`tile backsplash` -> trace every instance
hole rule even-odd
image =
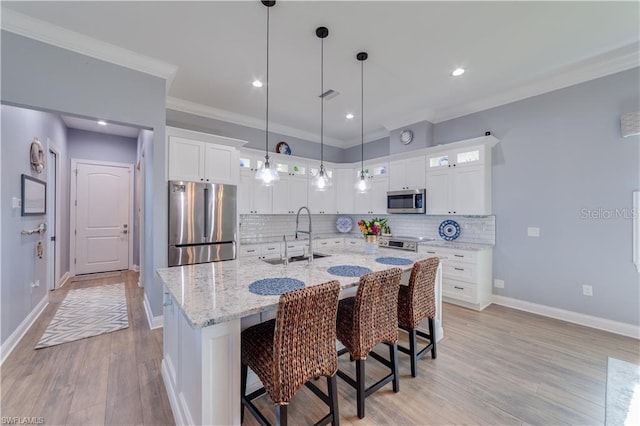
[[[394,236],[419,236],[440,239],[438,231],[440,224],[447,219],[454,220],[459,223],[461,230],[457,241],[468,243],[495,244],[495,216],[451,216],[415,215],[380,215],[381,218],[388,218],[388,223]],[[258,240],[282,237],[282,235],[293,235],[295,231],[295,215],[240,215],[240,223],[239,234],[241,243],[245,243]],[[355,222],[362,218],[372,218],[368,215],[312,215],[313,233],[316,235],[337,233],[336,224],[337,217],[348,216],[354,220],[354,228],[351,233],[360,234]],[[308,230],[308,220],[306,215],[300,215],[300,229]]]

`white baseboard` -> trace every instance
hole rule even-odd
[[[624,323],[602,318],[566,310],[503,296],[493,295],[492,301],[496,304],[561,320],[630,337],[640,340],[640,326]]]
[[[48,304],[48,292],[32,311],[31,311],[18,327],[7,339],[0,347],[0,365],[2,365],[11,352],[15,349],[15,347],[23,337]]]
[[[148,322],[150,329],[160,328],[163,327],[163,317],[162,315],[154,317],[148,300],[146,292],[144,294],[144,299],[143,303]]]
[[[73,276],[69,271],[68,271],[64,273],[62,277],[61,277],[56,285],[56,289],[63,287],[64,285],[68,283]]]
[[[139,272],[140,270],[140,269],[139,265],[137,265],[133,264],[130,269],[131,270],[135,272]]]

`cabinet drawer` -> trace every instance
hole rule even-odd
[[[464,263],[451,261],[443,262],[443,277],[448,278],[456,279],[474,283],[477,281],[476,266],[473,264]]]
[[[431,247],[419,247],[418,253],[425,255],[427,257],[441,256],[442,255],[446,256],[448,255],[442,252],[442,251],[435,249]]]
[[[333,246],[330,240],[323,240],[325,239],[321,240],[314,241],[314,247],[317,249],[325,248]]]
[[[262,251],[261,249],[262,256],[266,258],[270,258],[279,257],[280,255],[280,245],[279,243],[277,244],[267,244],[262,246]]]
[[[465,301],[473,303],[476,303],[477,293],[477,288],[475,285],[457,281],[455,280],[443,280],[443,296]]]
[[[352,239],[350,238],[345,240],[345,245],[348,247],[360,246],[363,244],[363,240],[357,239]]]
[[[241,257],[251,257],[255,256],[257,257],[261,255],[261,246],[259,245],[244,245],[239,248],[238,252],[238,256]]]
[[[477,258],[477,253],[474,251],[469,251],[453,250],[447,254],[451,260],[456,262],[475,263]]]

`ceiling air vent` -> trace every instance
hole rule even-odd
[[[339,95],[340,94],[339,92],[332,89],[329,89],[320,95],[319,97],[324,99],[325,100],[329,100]]]

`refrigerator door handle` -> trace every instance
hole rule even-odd
[[[207,240],[209,233],[209,216],[208,208],[209,204],[209,188],[205,186],[204,191],[204,241],[208,241]]]

